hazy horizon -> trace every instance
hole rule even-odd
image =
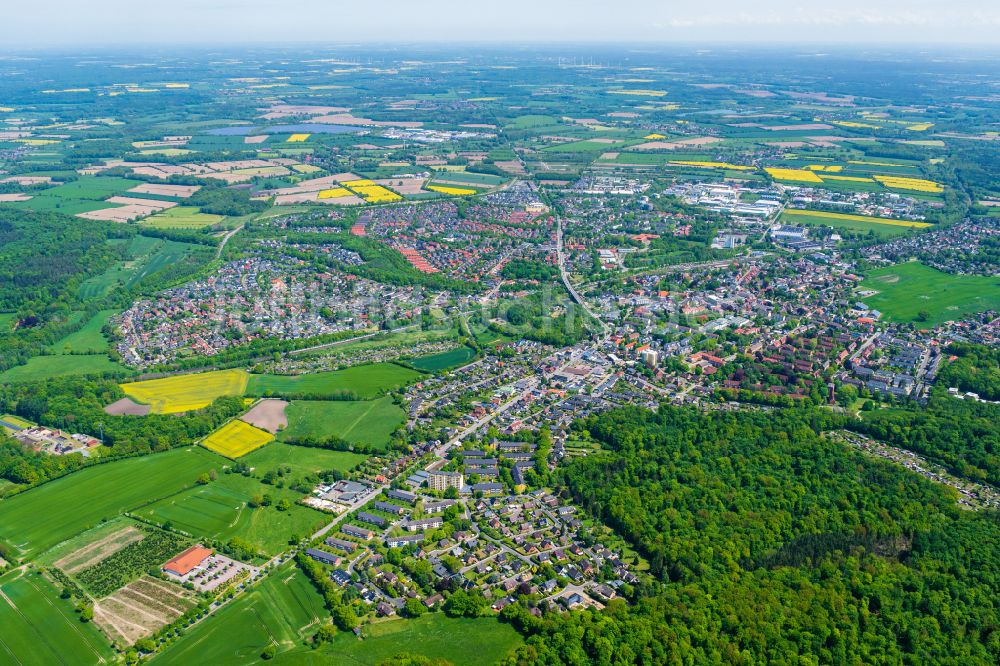
[[[932,0],[843,0],[834,7],[804,7],[792,0],[772,0],[755,8],[737,0],[655,2],[628,0],[612,3],[587,0],[539,3],[520,0],[474,6],[454,0],[428,0],[420,4],[386,0],[370,8],[334,6],[321,0],[303,0],[295,6],[280,6],[264,0],[219,0],[212,2],[180,0],[160,6],[143,6],[122,0],[98,0],[86,4],[57,0],[35,2],[6,8],[0,34],[5,50],[124,46],[221,46],[257,44],[477,43],[574,43],[686,45],[701,43],[753,45],[816,45],[857,44],[926,47],[995,46],[1000,25],[1000,8],[979,0],[953,0],[946,15]]]

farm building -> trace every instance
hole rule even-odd
[[[200,545],[194,545],[167,562],[162,566],[163,572],[181,577],[185,576],[198,567],[213,554],[213,551]]]

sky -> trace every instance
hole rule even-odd
[[[836,0],[832,2],[806,2],[802,0],[452,0],[294,0],[35,0],[5,3],[0,22],[0,49],[88,46],[199,44],[208,45],[314,43],[331,45],[364,42],[619,42],[671,44],[683,43],[830,44],[842,43],[936,45],[996,45],[1000,40],[1000,0]]]

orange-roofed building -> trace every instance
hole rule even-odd
[[[184,576],[200,565],[209,557],[213,554],[212,550],[199,545],[195,545],[184,551],[163,565],[162,569],[167,573],[179,576]]]

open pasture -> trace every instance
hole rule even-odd
[[[367,456],[350,452],[289,445],[279,440],[249,454],[240,460],[262,474],[281,466],[291,467],[293,477],[333,470],[347,471],[366,459]]]
[[[950,320],[957,320],[971,313],[1000,309],[1000,278],[992,277],[947,274],[917,262],[908,262],[871,271],[865,275],[865,279],[860,285],[861,289],[878,291],[876,295],[863,298],[865,304],[882,312],[887,321],[912,322],[929,326]],[[928,315],[925,321],[920,321],[921,311]]]
[[[221,455],[233,459],[238,458],[269,443],[274,438],[271,433],[260,429],[240,420],[234,420],[227,423],[212,433],[201,442],[202,446]]]
[[[102,353],[109,349],[109,343],[102,333],[102,329],[107,323],[110,317],[118,311],[114,310],[102,310],[93,315],[80,329],[59,340],[50,346],[50,351],[60,354]]]
[[[126,376],[131,374],[131,370],[110,360],[106,355],[50,355],[32,357],[26,364],[12,367],[0,374],[0,383],[14,383],[40,381],[57,377],[85,375],[106,375]]]
[[[144,507],[136,512],[142,518],[161,525],[169,523],[175,528],[200,538],[225,541],[238,536],[269,556],[277,553],[287,546],[289,537],[293,535],[303,536],[317,529],[325,520],[324,515],[314,509],[295,503],[302,495],[291,490],[265,485],[256,479],[236,474],[223,474],[214,482],[197,486]],[[281,512],[274,506],[249,507],[248,503],[253,495],[270,494],[275,502],[284,499],[293,504],[286,510]]]
[[[204,408],[219,397],[243,395],[247,387],[248,374],[242,370],[229,369],[195,374],[179,375],[158,379],[122,384],[121,387],[125,394],[137,402],[150,405],[152,412],[165,414],[185,412]]]
[[[445,370],[465,364],[473,360],[476,355],[474,350],[466,346],[460,346],[453,349],[440,353],[416,358],[409,361],[410,365],[422,371],[429,372],[437,372]]]
[[[114,518],[124,512],[195,485],[198,475],[220,466],[221,460],[197,446],[93,466],[55,480],[0,502],[0,541],[9,546],[12,557],[20,559],[35,556],[62,542],[95,526],[102,520]]]
[[[391,398],[386,397],[368,401],[293,401],[288,408],[289,426],[279,435],[282,440],[291,440],[309,437],[320,439],[335,437],[354,443],[382,447],[388,444],[390,435],[406,419],[403,410],[393,403]]]
[[[247,394],[256,396],[265,395],[296,396],[320,398],[351,396],[361,399],[370,399],[419,379],[421,375],[415,371],[392,363],[376,363],[356,366],[334,371],[300,375],[250,375],[246,390]]]

